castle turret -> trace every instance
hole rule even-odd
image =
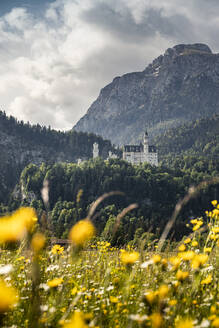
[[[97,158],[99,155],[99,147],[98,143],[95,142],[93,145],[93,158]]]
[[[149,140],[147,130],[146,130],[144,134],[144,138],[143,142],[144,152],[146,154],[148,154],[149,150]]]

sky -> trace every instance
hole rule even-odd
[[[8,115],[12,115],[21,120],[35,124],[49,125],[53,128],[63,130],[70,129],[84,115],[103,87],[112,81],[114,77],[133,71],[142,71],[154,58],[164,53],[166,49],[180,43],[207,43],[213,52],[219,52],[219,0],[63,0],[0,0],[0,109],[5,110]]]

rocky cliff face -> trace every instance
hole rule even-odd
[[[146,127],[151,135],[157,135],[168,128],[176,126],[183,122],[198,119],[219,112],[219,54],[213,54],[209,47],[203,44],[195,44],[189,45],[181,44],[169,49],[162,55],[157,58],[143,71],[126,74],[120,77],[116,77],[111,83],[102,89],[98,98],[91,106],[85,116],[81,118],[74,128],[77,131],[91,132],[99,134],[117,144],[122,144],[130,142],[138,141]]]

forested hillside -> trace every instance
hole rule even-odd
[[[66,237],[70,227],[78,220],[86,217],[89,206],[99,196],[110,191],[122,191],[124,195],[116,195],[105,200],[98,208],[99,212],[94,219],[99,235],[103,238],[109,240],[114,244],[121,244],[136,238],[136,232],[139,236],[146,232],[151,231],[158,237],[171,215],[178,200],[184,196],[190,186],[199,184],[202,180],[208,180],[217,175],[219,170],[218,162],[206,160],[202,162],[202,167],[196,169],[194,165],[198,158],[184,158],[185,168],[172,170],[162,167],[152,167],[147,164],[133,166],[122,160],[114,160],[104,161],[100,159],[87,161],[79,165],[74,164],[60,163],[49,165],[42,164],[40,167],[32,164],[28,166],[23,170],[20,181],[20,188],[22,192],[17,199],[11,199],[10,210],[21,204],[34,206],[38,211],[40,217],[45,218],[45,210],[40,191],[45,180],[49,182],[49,212],[52,234],[59,237]],[[173,237],[178,239],[186,231],[184,220],[194,216],[201,215],[209,202],[218,196],[219,184],[207,187],[183,209],[174,227]],[[112,233],[116,215],[124,208],[133,203],[138,203],[138,208],[132,211],[123,218],[116,234]]]
[[[171,129],[167,131],[163,134],[155,138],[154,141],[159,151],[159,159],[162,160],[167,158],[167,154],[169,157],[173,157],[181,155],[193,155],[203,156],[209,158],[219,159],[219,115],[214,115],[213,117],[200,119],[188,124],[188,123],[182,125],[176,128]]]
[[[62,162],[75,162],[79,157],[83,160],[91,158],[92,156],[93,143],[98,142],[100,151],[100,155],[105,159],[108,155],[108,150],[114,150],[109,140],[104,140],[100,137],[93,134],[90,134],[73,131],[69,132],[63,132],[52,130],[48,128],[37,125],[24,124],[23,121],[19,122],[12,116],[8,117],[4,112],[0,111],[0,201],[6,201],[8,193],[12,191],[19,178],[21,172],[27,164],[32,163],[39,165],[43,162],[49,163]]]

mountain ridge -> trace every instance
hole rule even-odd
[[[140,137],[146,125],[151,136],[155,136],[171,127],[177,126],[183,122],[202,118],[219,112],[219,54],[213,54],[211,50],[207,45],[198,43],[191,45],[177,45],[172,48],[167,49],[164,54],[158,57],[141,72],[127,73],[120,77],[115,77],[111,83],[101,89],[99,96],[90,107],[85,115],[78,122],[73,129],[77,131],[90,132],[96,133],[110,139],[114,143],[121,144],[139,141]]]

